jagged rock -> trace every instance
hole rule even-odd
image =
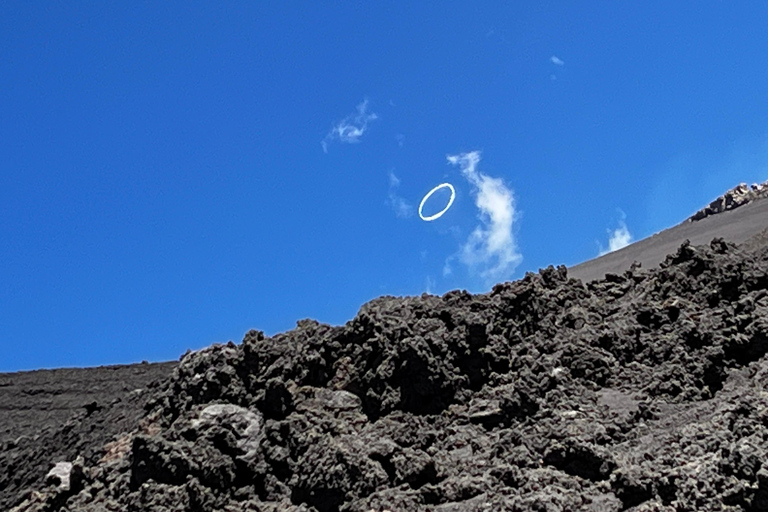
[[[697,221],[712,215],[735,209],[739,207],[747,204],[757,199],[768,197],[768,181],[761,184],[753,184],[749,187],[746,183],[742,183],[735,187],[713,201],[707,206],[694,214],[687,220],[692,221]]]
[[[334,327],[305,319],[294,330],[271,337],[249,331],[241,344],[216,345],[184,356],[170,378],[151,393],[143,420],[114,439],[84,466],[78,486],[66,492],[38,487],[13,502],[24,510],[45,512],[122,510],[145,511],[270,511],[317,512],[529,510],[653,511],[761,511],[768,502],[768,357],[768,250],[748,251],[716,239],[707,246],[682,245],[655,270],[634,269],[586,284],[568,277],[566,268],[548,268],[477,296],[455,290],[442,296],[382,297],[366,304],[347,325]],[[18,445],[11,460],[18,464]]]
[[[82,490],[85,477],[83,467],[83,459],[79,456],[74,462],[64,461],[55,463],[45,477],[45,483],[55,488],[32,492],[19,504],[9,512],[51,512],[62,509],[67,500]]]
[[[58,490],[67,491],[70,489],[70,476],[73,466],[71,462],[57,462],[54,466],[48,473],[46,476],[46,482],[57,486]]]

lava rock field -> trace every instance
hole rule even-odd
[[[185,354],[166,377],[122,400],[84,410],[58,429],[3,442],[0,448],[0,508],[16,512],[189,511],[336,512],[463,511],[768,511],[768,271],[768,249],[751,250],[715,238],[707,247],[684,244],[656,269],[633,268],[589,283],[569,278],[565,267],[551,267],[477,295],[455,290],[442,296],[382,297],[369,302],[343,327],[302,320],[295,329],[272,337],[250,330],[240,344],[228,343]]]

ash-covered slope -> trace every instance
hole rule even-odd
[[[40,370],[0,374],[0,443],[15,440],[32,432],[39,434],[42,428],[52,425],[60,426],[67,422],[75,413],[100,410],[110,403],[137,394],[151,382],[168,376],[175,366],[175,362],[106,366],[91,368],[64,368],[52,370]]]
[[[90,368],[71,368],[0,374],[0,511],[8,511],[25,489],[41,488],[53,461],[70,461],[82,456],[87,463],[95,463],[101,455],[103,446],[114,436],[137,427],[153,388],[170,375],[176,363],[162,363],[110,366]]]
[[[743,244],[754,248],[768,245],[768,199],[757,194],[743,196],[744,201],[729,203],[729,207],[717,211],[695,221],[689,220],[618,250],[579,264],[569,268],[569,275],[585,282],[603,278],[606,273],[624,273],[635,261],[648,269],[658,266],[667,256],[675,251],[685,239],[696,245],[709,244],[713,238],[722,238],[729,242]],[[759,194],[768,195],[768,184],[759,189]],[[719,199],[723,200],[730,196],[726,194]]]
[[[295,330],[269,338],[254,330],[239,344],[220,345],[185,355],[169,380],[151,397],[139,425],[84,457],[59,466],[47,485],[11,497],[16,511],[388,511],[566,511],[649,511],[768,510],[768,362],[768,251],[746,251],[718,239],[705,247],[682,246],[655,270],[634,269],[587,284],[568,278],[565,268],[550,268],[477,296],[453,291],[442,297],[380,298],[365,305],[354,319],[340,328],[303,320]],[[23,446],[4,446],[4,456],[30,457]]]

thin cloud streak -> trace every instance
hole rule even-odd
[[[414,212],[414,207],[403,198],[397,194],[396,190],[400,184],[400,179],[395,175],[393,171],[389,171],[389,184],[388,203],[392,208],[398,218],[407,218],[412,216]]]
[[[550,62],[558,66],[563,66],[565,62],[553,54],[550,58]]]
[[[377,114],[368,111],[368,100],[366,99],[356,106],[356,111],[343,119],[333,127],[321,142],[324,153],[328,153],[328,147],[332,142],[337,141],[341,143],[358,143],[368,128],[368,124],[378,118]]]
[[[472,186],[476,205],[480,211],[480,224],[476,227],[460,250],[459,258],[471,271],[478,272],[481,277],[489,282],[496,282],[510,278],[516,268],[522,261],[522,255],[518,252],[512,229],[517,216],[515,206],[513,191],[507,187],[500,178],[493,178],[478,171],[477,166],[480,160],[480,151],[476,151],[447,157],[449,163],[459,166],[462,174]]]
[[[425,280],[425,293],[432,295],[436,284],[434,279],[429,276],[427,276]]]

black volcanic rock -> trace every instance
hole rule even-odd
[[[633,269],[585,284],[569,277],[564,267],[545,269],[477,296],[455,290],[443,296],[382,297],[364,305],[354,319],[339,328],[304,319],[293,330],[270,338],[252,330],[239,345],[231,343],[188,353],[142,403],[144,414],[113,435],[106,447],[76,443],[63,461],[34,445],[7,443],[3,446],[2,505],[16,511],[348,511],[623,511],[768,511],[768,361],[768,250],[746,250],[717,238],[708,246],[682,245],[655,270]],[[72,420],[67,428],[77,437],[93,417],[108,418],[113,406],[106,405]],[[73,477],[67,489],[44,476],[58,462],[72,462]],[[14,482],[32,460],[46,462],[39,479],[28,478],[26,487]]]
[[[62,369],[0,374],[0,464],[0,510],[9,510],[23,492],[43,486],[50,470],[60,462],[73,462],[81,456],[85,465],[95,465],[101,457],[104,445],[123,432],[135,430],[144,414],[144,406],[160,380],[169,376],[176,363],[157,363],[100,367],[84,369]]]

